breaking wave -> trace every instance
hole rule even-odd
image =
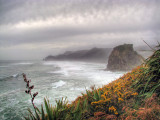
[[[17,78],[21,75],[23,74],[16,73],[18,74],[14,74],[10,76],[0,76],[0,80],[5,80],[13,78]]]
[[[67,83],[61,80],[60,81],[53,83],[52,84],[52,88],[57,88],[62,86],[66,84]]]

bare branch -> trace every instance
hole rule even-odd
[[[151,50],[155,52],[156,50],[152,48],[147,42],[143,40],[147,45],[150,49],[151,48]]]

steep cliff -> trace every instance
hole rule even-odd
[[[108,61],[107,70],[116,71],[124,71],[133,69],[135,66],[140,65],[143,61],[144,60],[142,56],[140,56],[135,50],[134,52],[133,45],[134,44],[123,44],[125,45],[120,45],[114,48],[109,57]]]

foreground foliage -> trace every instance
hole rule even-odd
[[[36,110],[34,115],[29,109],[29,116],[24,119],[43,120],[99,120],[133,120],[131,119],[138,120],[160,120],[160,50],[156,50],[151,57],[147,59],[145,63],[132,70],[132,71],[124,75],[118,79],[106,85],[101,88],[97,89],[94,87],[91,88],[91,90],[86,90],[86,94],[83,94],[70,104],[68,104],[67,100],[62,98],[62,100],[56,101],[56,106],[52,106],[47,99],[44,99],[45,111],[43,105],[41,106],[41,110]]]

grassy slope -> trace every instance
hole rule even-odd
[[[118,120],[116,119],[125,120],[130,120],[134,119],[145,120],[159,120],[160,118],[160,61],[160,50],[158,50],[149,58],[148,58],[144,64],[134,69],[130,72],[124,75],[118,79],[98,89],[92,87],[92,90],[86,90],[86,94],[83,94],[70,104],[68,104],[66,99],[61,99],[63,100],[56,101],[57,105],[53,107],[50,105],[48,100],[44,99],[46,111],[44,114],[43,105],[40,111],[36,110],[35,115],[33,115],[32,111],[26,119],[58,120],[62,119],[63,120],[83,120],[87,119],[92,120]]]

